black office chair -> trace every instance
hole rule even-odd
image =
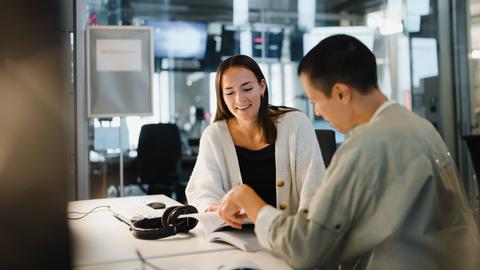
[[[478,185],[480,192],[480,134],[475,134],[477,135],[464,135],[463,138],[466,142],[470,153],[470,155],[476,176]]]
[[[324,162],[326,168],[328,167],[334,154],[336,150],[336,147],[335,132],[332,130],[316,129],[318,130],[315,130],[316,135],[321,151]]]
[[[178,127],[174,124],[148,124],[141,127],[138,145],[137,169],[140,187],[148,194],[164,194],[168,196],[177,198],[181,191],[179,185],[180,169],[181,147],[180,133]],[[149,188],[144,188],[145,183]]]

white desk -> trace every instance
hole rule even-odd
[[[163,269],[224,269],[230,263],[248,260],[263,269],[291,269],[285,262],[266,251],[251,253],[240,251],[229,245],[221,243],[213,243],[205,240],[201,226],[197,226],[189,235],[184,234],[156,240],[141,240],[134,238],[127,225],[114,217],[108,209],[99,209],[84,218],[79,220],[70,220],[69,224],[73,246],[73,264],[75,268],[80,270],[105,269],[139,269],[141,264],[136,252],[137,248],[145,259]],[[167,206],[177,203],[162,195],[153,195],[133,198],[116,198],[80,201],[71,202],[68,207],[70,211],[81,211],[86,212],[97,206],[114,204],[126,200],[153,200],[165,202]]]
[[[284,262],[265,251],[250,253],[245,252],[237,250],[218,251],[214,252],[198,253],[189,255],[147,259],[148,262],[161,269],[194,270],[231,270],[235,266],[241,266],[245,267],[252,264],[259,269],[290,270],[291,268]],[[76,267],[75,270],[95,270],[99,269],[106,270],[125,270],[142,269],[140,260],[131,261],[92,266]],[[148,266],[144,268],[149,270],[154,269]]]

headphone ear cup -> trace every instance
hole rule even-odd
[[[160,218],[155,218],[153,219],[145,219],[134,222],[131,227],[132,233],[134,237],[141,239],[157,239],[167,237],[173,234],[173,230],[171,227],[167,228],[164,228]]]
[[[170,226],[169,218],[172,212],[176,209],[182,206],[170,206],[172,207],[168,207],[163,213],[162,218],[161,216],[161,221],[164,227],[166,228]]]
[[[194,218],[177,218],[181,215],[185,214],[198,213],[197,209],[189,204],[185,206],[173,206],[166,209],[161,218],[145,219],[132,223],[131,229],[134,236],[141,239],[158,239],[174,235],[177,233],[185,233],[197,226],[198,220]]]
[[[198,221],[197,219],[193,218],[178,218],[180,215],[198,213],[198,210],[194,207],[190,205],[184,205],[186,206],[181,206],[175,209],[171,212],[170,213],[168,217],[168,222],[171,226],[175,226],[177,232],[181,232],[185,233],[192,229],[197,225]]]
[[[183,211],[185,212],[182,214],[189,214],[198,213],[198,210],[193,206],[189,205],[185,205]],[[194,228],[198,223],[198,220],[194,218],[187,218],[188,231]]]

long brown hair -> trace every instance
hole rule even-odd
[[[217,102],[217,109],[214,121],[226,120],[235,116],[229,111],[229,110],[223,98],[222,77],[226,70],[232,67],[241,67],[250,70],[255,76],[260,84],[263,80],[266,84],[265,78],[258,64],[251,58],[245,55],[235,55],[222,62],[217,69],[215,82]],[[261,98],[260,106],[257,120],[260,125],[263,132],[263,138],[267,144],[271,144],[275,142],[277,135],[276,124],[280,116],[291,111],[296,111],[296,109],[283,106],[275,106],[268,103],[268,87],[265,83],[265,91]]]

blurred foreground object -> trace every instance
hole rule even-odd
[[[66,167],[65,132],[63,119],[64,103],[62,52],[60,41],[60,1],[52,1],[17,0],[2,2],[0,10],[0,201],[0,208],[2,239],[0,243],[0,269],[70,269],[70,249],[67,222],[65,218],[66,204]]]

